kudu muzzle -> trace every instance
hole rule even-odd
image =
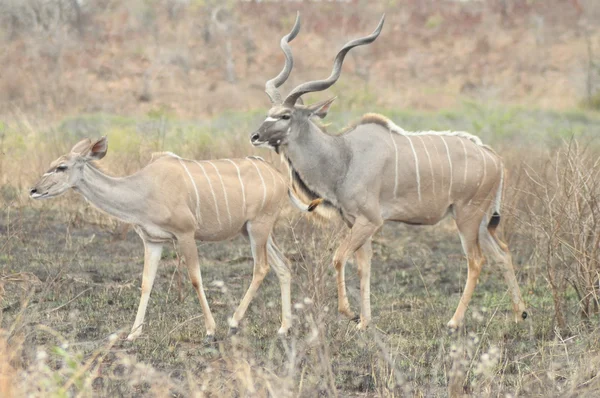
[[[269,132],[267,126],[266,128],[264,125],[254,132],[250,134],[250,141],[252,145],[259,147],[264,146],[276,149],[281,143],[281,135],[275,132]]]
[[[29,191],[29,196],[34,199],[38,199],[48,195],[48,190],[39,190],[37,186],[32,188]]]
[[[260,130],[258,130],[250,134],[250,142],[254,145],[258,145],[261,143],[260,138]]]

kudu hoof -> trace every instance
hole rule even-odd
[[[131,333],[127,336],[126,340],[132,342],[136,340],[141,334],[141,330],[140,332],[136,331],[136,332]]]
[[[287,329],[280,328],[277,332],[277,337],[284,339],[289,337],[290,335],[291,337],[291,328],[285,328]]]
[[[447,325],[447,334],[451,336],[457,333],[461,325],[453,321],[449,321]]]
[[[360,322],[356,325],[356,329],[359,331],[363,331],[367,330],[368,326],[369,325],[362,322]]]
[[[352,317],[351,316],[350,320],[356,323],[359,323],[360,321],[360,316],[358,315],[356,315]]]
[[[524,321],[525,320],[528,318],[528,313],[525,311],[523,311],[521,315],[521,317]]]
[[[447,327],[447,335],[453,337],[451,336],[455,336],[458,332],[458,328],[454,327]]]
[[[211,345],[215,343],[216,343],[216,339],[214,335],[206,335],[206,336],[203,341],[205,345]]]
[[[237,327],[230,327],[228,332],[228,336],[234,336],[238,334],[239,330],[239,328]]]

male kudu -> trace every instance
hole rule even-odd
[[[154,154],[151,162],[139,171],[129,176],[118,178],[106,175],[94,162],[105,156],[108,148],[107,139],[103,137],[95,142],[85,139],[76,144],[69,153],[58,158],[30,192],[32,198],[39,199],[56,197],[72,189],[81,194],[96,207],[120,220],[134,225],[136,231],[143,240],[145,251],[141,298],[135,321],[128,339],[133,340],[140,335],[150,294],[165,243],[176,242],[188,268],[189,275],[202,307],[208,340],[214,339],[215,325],[203,288],[196,241],[220,241],[233,237],[241,232],[249,237],[254,263],[254,271],[250,286],[230,321],[230,327],[235,331],[247,308],[269,269],[269,263],[273,266],[280,282],[282,305],[282,323],[278,333],[286,333],[291,324],[290,272],[285,258],[271,237],[274,224],[286,199],[288,184],[277,170],[260,158],[226,159],[197,161],[184,159],[169,152]]]
[[[337,272],[338,310],[353,319],[346,293],[344,270],[347,260],[355,253],[360,278],[361,304],[359,328],[365,328],[371,320],[370,299],[371,238],[386,220],[419,225],[434,225],[449,214],[455,219],[464,251],[468,260],[468,275],[464,291],[455,313],[448,325],[455,328],[461,324],[484,262],[481,247],[492,260],[502,263],[516,319],[526,318],[525,306],[521,297],[508,248],[495,234],[499,222],[504,170],[501,158],[475,136],[462,132],[407,132],[381,115],[367,114],[355,125],[338,135],[327,134],[313,120],[314,116],[324,119],[334,98],[309,106],[298,104],[300,97],[307,93],[326,90],[339,79],[345,54],[354,47],[370,43],[378,37],[384,22],[383,17],[376,30],[370,35],[347,43],[336,56],[332,73],[328,79],[300,84],[283,100],[272,84],[267,83],[266,90],[273,104],[264,122],[250,137],[253,145],[269,147],[280,153],[290,166],[294,190],[309,200],[324,200],[316,212],[334,208],[351,229],[349,235],[343,239],[334,256],[334,265]],[[291,68],[291,50],[283,39],[280,43],[288,61],[285,66]]]

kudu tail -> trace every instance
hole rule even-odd
[[[300,211],[305,212],[311,212],[315,210],[317,206],[323,202],[323,198],[314,199],[308,204],[306,204],[298,198],[290,187],[288,190],[288,195],[291,201]]]
[[[504,183],[504,168],[501,168],[501,174],[500,181],[493,203],[492,214],[488,223],[487,228],[490,233],[494,236],[496,235],[494,233],[499,224],[501,219],[500,212]]]

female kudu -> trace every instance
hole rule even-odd
[[[234,332],[269,268],[268,259],[279,279],[282,303],[282,323],[278,333],[286,333],[291,324],[290,272],[285,258],[270,236],[286,197],[287,183],[279,172],[260,158],[228,159],[196,161],[184,159],[168,152],[156,154],[148,165],[132,175],[120,178],[108,176],[97,167],[95,161],[104,158],[108,148],[107,138],[103,137],[93,142],[86,138],[76,144],[69,153],[58,158],[30,192],[32,199],[55,198],[72,188],[99,209],[127,223],[133,224],[144,244],[145,251],[141,298],[134,324],[127,340],[133,340],[140,335],[149,298],[164,244],[176,241],[187,266],[191,281],[202,306],[208,340],[214,339],[215,325],[203,288],[197,249],[195,241],[221,241],[232,237],[241,232],[249,237],[254,263],[254,271],[250,286],[230,321],[230,326]]]

